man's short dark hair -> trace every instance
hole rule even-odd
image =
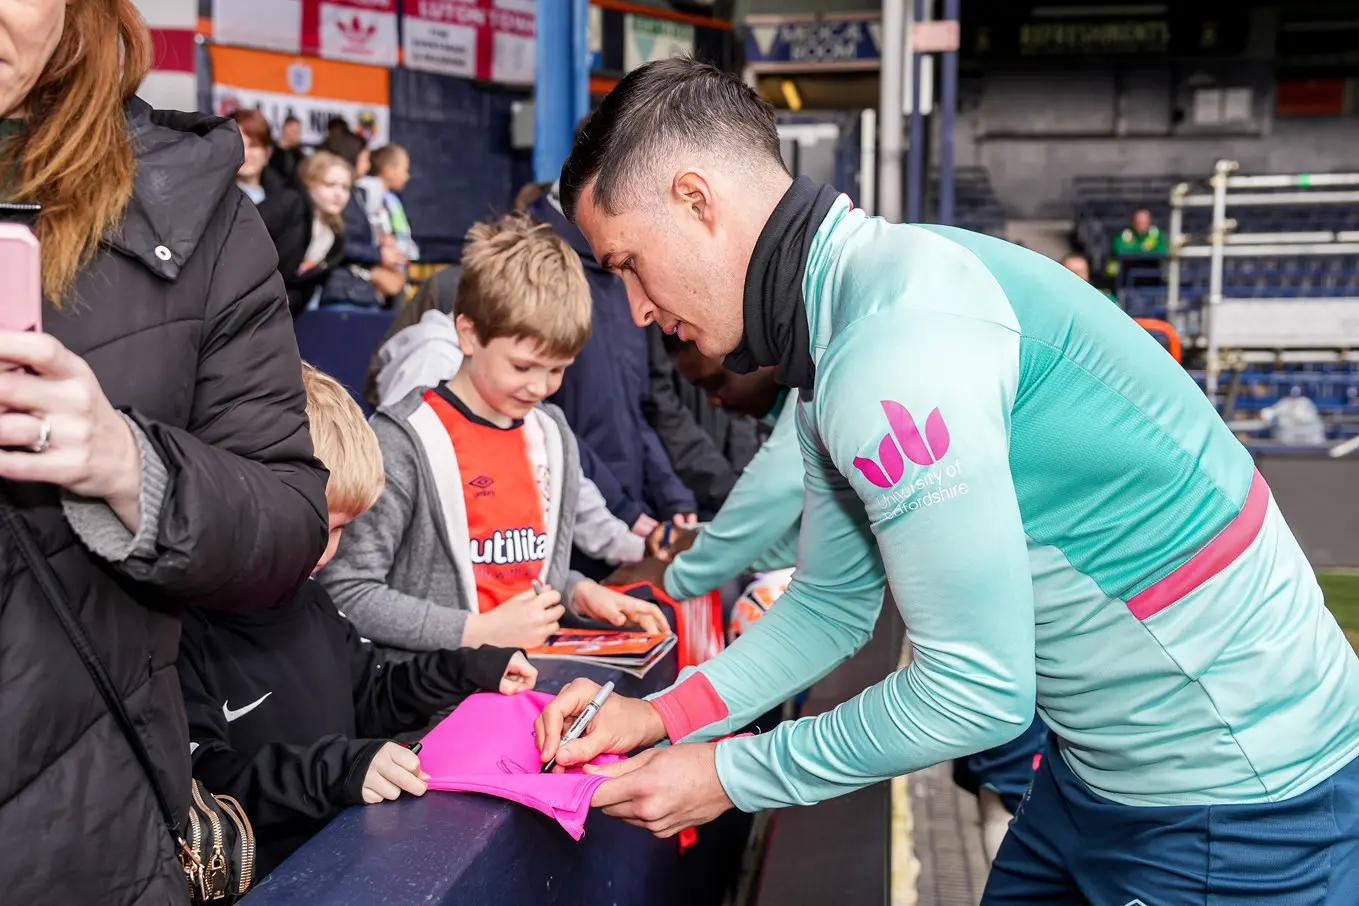
[[[560,198],[565,215],[574,222],[578,200],[586,185],[594,180],[593,202],[609,215],[618,213],[620,198],[646,165],[666,156],[674,145],[720,145],[745,158],[762,155],[784,168],[773,107],[736,76],[685,55],[645,64],[626,75],[578,130],[574,145],[561,173]]]
[[[302,125],[299,118],[295,116],[290,114],[285,118],[284,123],[285,126],[292,124]]]

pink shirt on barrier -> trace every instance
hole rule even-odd
[[[422,769],[431,776],[429,789],[483,793],[524,804],[554,818],[576,840],[581,839],[593,792],[608,778],[585,774],[577,768],[562,774],[542,774],[540,754],[534,737],[534,721],[553,696],[538,692],[526,692],[511,696],[483,692],[469,697],[424,737],[420,758]],[[592,763],[605,764],[623,760],[619,755],[602,755]]]

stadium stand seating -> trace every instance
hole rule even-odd
[[[980,167],[966,167],[955,170],[955,226],[1004,238],[1005,233],[1006,215],[993,189],[987,170]],[[933,180],[933,197],[937,199],[937,173]]]
[[[1314,402],[1326,423],[1329,438],[1340,439],[1359,434],[1359,362],[1307,363],[1253,363],[1233,378],[1231,371],[1223,375],[1223,390],[1229,406],[1228,418],[1257,419],[1264,410],[1289,396],[1306,396]],[[1202,175],[1192,178],[1173,176],[1113,176],[1077,178],[1074,233],[1097,273],[1106,268],[1112,237],[1125,228],[1134,209],[1144,206],[1151,211],[1154,223],[1164,230],[1169,230],[1169,199],[1172,188],[1182,182],[1202,184]],[[1272,255],[1261,257],[1227,257],[1224,262],[1224,295],[1230,298],[1264,298],[1275,299],[1359,297],[1359,256]],[[1359,230],[1359,208],[1330,205],[1253,206],[1233,203],[1228,210],[1238,233],[1261,233]],[[1119,275],[1118,302],[1133,318],[1165,318],[1166,293],[1163,262],[1128,261]],[[1198,309],[1208,294],[1209,264],[1207,259],[1181,260],[1181,306],[1186,312]],[[1209,208],[1186,208],[1182,228],[1189,233],[1205,233],[1212,219]],[[1259,427],[1239,432],[1248,438],[1264,440],[1269,428]],[[1203,372],[1191,372],[1201,386],[1205,383]]]

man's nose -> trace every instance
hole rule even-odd
[[[641,327],[645,327],[656,320],[656,309],[644,292],[636,286],[634,281],[628,281],[627,292],[630,309],[636,324]]]

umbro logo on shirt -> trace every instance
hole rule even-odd
[[[488,476],[483,475],[473,479],[468,482],[469,485],[483,490],[489,487],[494,483],[494,479]]]

